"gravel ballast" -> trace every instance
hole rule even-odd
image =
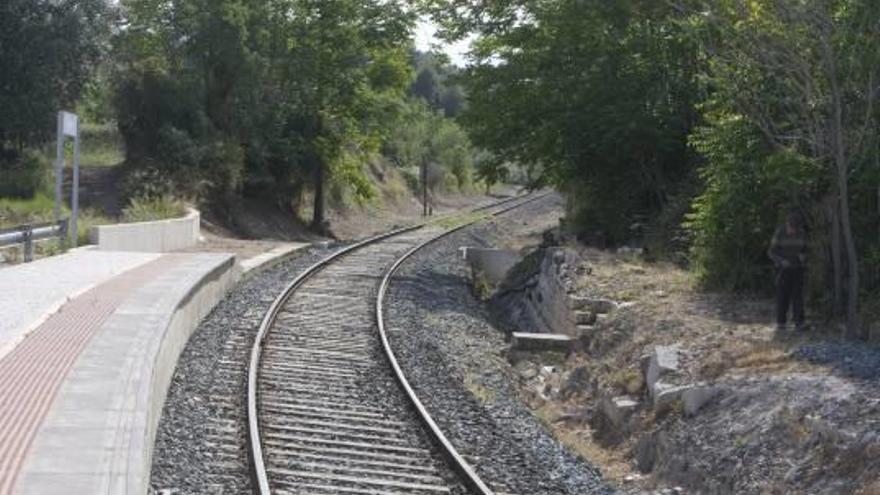
[[[552,437],[518,397],[515,372],[504,356],[506,345],[503,332],[492,326],[487,308],[474,296],[470,286],[468,269],[459,252],[461,246],[484,247],[501,243],[518,230],[528,230],[529,219],[557,215],[560,210],[560,198],[553,195],[485,223],[479,224],[447,237],[425,248],[405,263],[392,282],[386,301],[386,324],[395,353],[422,401],[451,441],[491,487],[497,493],[546,494],[601,494],[614,492],[602,480],[599,471],[565,449]]]
[[[288,283],[309,266],[330,254],[333,250],[311,249],[246,279],[230,292],[202,322],[183,351],[170,386],[156,438],[150,486],[156,493],[169,495],[250,493],[251,488],[247,463],[245,414],[247,361],[253,340],[264,314]]]

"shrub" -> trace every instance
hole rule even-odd
[[[182,217],[186,211],[184,204],[180,201],[170,196],[166,195],[157,197],[137,197],[132,199],[129,204],[123,211],[123,218],[125,222],[143,222],[161,220]]]
[[[766,290],[770,264],[766,251],[771,237],[785,210],[803,203],[805,198],[813,192],[821,171],[813,162],[791,150],[774,150],[764,142],[759,131],[738,116],[728,115],[713,119],[708,126],[698,129],[692,137],[692,144],[708,161],[700,172],[706,188],[693,202],[685,224],[693,239],[691,253],[693,265],[701,282],[708,287],[733,290]]]

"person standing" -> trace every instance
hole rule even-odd
[[[777,269],[776,282],[776,303],[777,331],[781,332],[786,329],[788,312],[791,306],[796,331],[806,331],[804,307],[804,277],[807,249],[807,240],[803,219],[798,213],[792,212],[787,215],[785,223],[777,228],[772,239],[768,254]]]

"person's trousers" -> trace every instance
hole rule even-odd
[[[801,325],[805,322],[803,294],[804,280],[804,267],[792,267],[780,269],[777,275],[776,307],[777,309],[777,323],[780,325],[785,325],[787,321],[788,309],[792,307],[793,319],[796,325]]]

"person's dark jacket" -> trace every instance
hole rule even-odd
[[[806,234],[802,228],[795,229],[794,233],[789,233],[785,225],[777,228],[772,239],[768,254],[774,264],[778,268],[796,268],[803,267],[806,259],[807,247],[807,243]]]

